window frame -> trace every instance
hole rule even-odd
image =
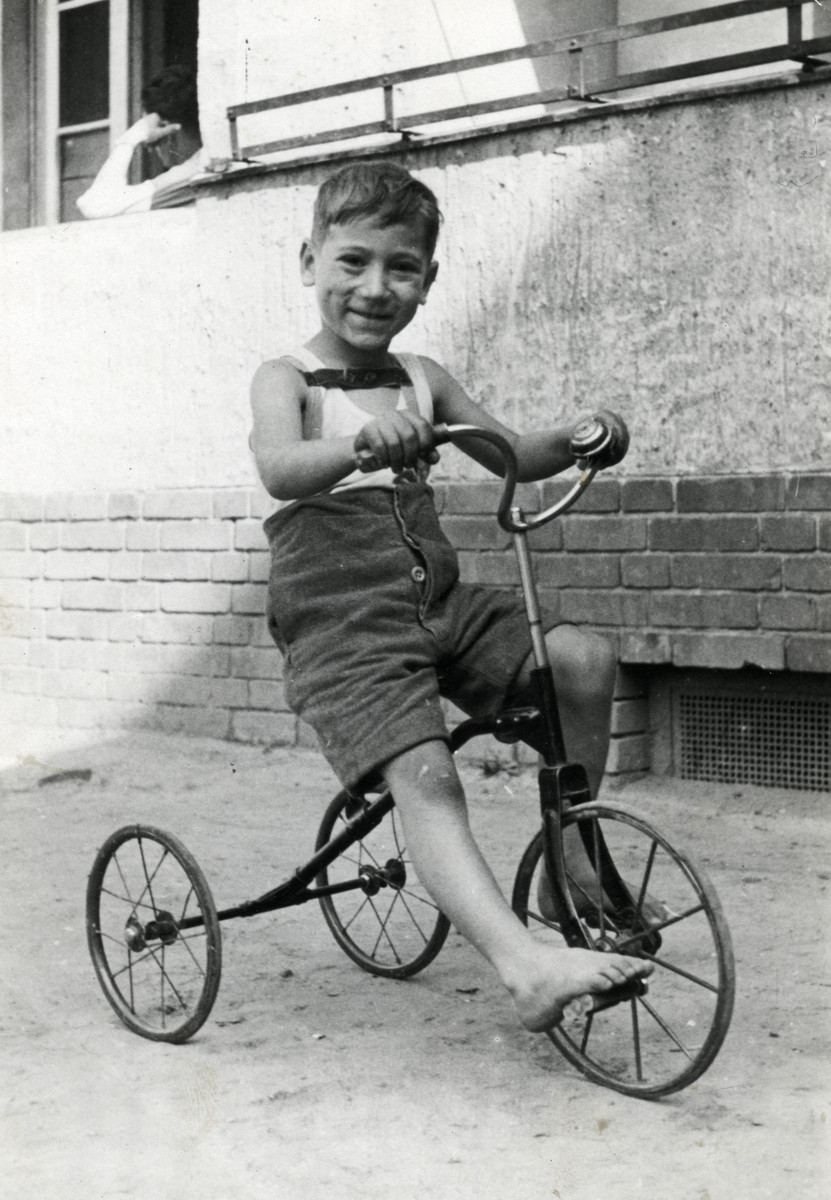
[[[66,138],[97,131],[109,154],[118,138],[141,114],[141,87],[165,65],[165,25],[179,0],[0,0],[0,183],[0,230],[8,232],[75,220],[75,213],[61,210],[68,202],[62,174],[62,143]],[[92,3],[108,4],[108,62],[109,112],[94,122],[60,126],[60,29],[62,12],[87,7]],[[136,155],[130,169],[130,182],[137,183],[162,169],[149,158]],[[189,1],[198,24],[198,0]],[[194,45],[193,66],[198,65]]]
[[[60,222],[61,186],[60,169],[62,139],[76,134],[105,129],[109,131],[109,150],[128,126],[130,111],[131,41],[131,0],[46,0],[39,46],[37,78],[43,81],[42,106],[43,120],[34,132],[35,158],[42,172],[38,208],[43,224],[52,225]],[[105,119],[61,127],[59,120],[59,54],[59,21],[61,12],[88,6],[95,3],[109,4],[109,113]]]

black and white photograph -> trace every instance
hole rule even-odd
[[[0,1074],[0,1197],[17,1200],[827,1200],[831,1177],[831,0],[0,0]]]

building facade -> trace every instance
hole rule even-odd
[[[442,360],[491,411],[519,429],[604,406],[621,410],[633,431],[632,453],[540,547],[541,583],[567,620],[601,629],[613,638],[622,664],[610,769],[618,773],[645,769],[827,788],[831,661],[831,477],[828,172],[831,161],[831,77],[821,62],[696,87],[622,93],[604,104],[549,105],[382,144],[435,189],[447,218],[439,245],[440,279],[403,345]],[[325,147],[204,176],[190,207],[92,223],[74,220],[73,204],[113,138],[136,114],[141,80],[165,60],[197,61],[205,156],[221,161],[231,154],[227,108],[278,94],[569,34],[579,26],[575,5],[557,6],[560,26],[545,25],[552,6],[495,1],[473,31],[467,4],[362,4],[359,28],[350,7],[330,0],[303,9],[253,0],[188,5],[106,0],[2,1],[4,216],[0,263],[4,303],[0,511],[3,719],[87,730],[145,726],[287,745],[307,738],[284,705],[280,661],[262,623],[268,560],[260,523],[269,510],[247,454],[248,386],[256,366],[308,335],[315,315],[295,265],[317,185],[340,159]],[[450,451],[437,473],[437,494],[467,577],[513,587],[510,557],[493,521],[494,485]],[[519,95],[557,86],[556,64],[523,61],[499,85]],[[442,109],[479,100],[491,84],[451,73],[429,101]],[[599,74],[641,70],[648,47],[632,41],[589,64]],[[644,4],[597,5],[596,22],[641,20]],[[365,119],[358,101],[340,102],[339,124]],[[737,27],[717,53],[755,43]],[[709,52],[676,42],[670,54],[695,60]],[[250,136],[275,136],[265,113]],[[542,484],[524,502],[545,502]]]

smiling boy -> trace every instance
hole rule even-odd
[[[281,504],[265,525],[272,553],[267,621],[284,655],[287,698],[295,712],[314,727],[327,758],[345,787],[355,790],[382,778],[395,798],[416,872],[438,906],[495,968],[527,1029],[543,1030],[559,1022],[567,1008],[586,1012],[594,995],[652,970],[650,963],[624,956],[546,947],[536,941],[509,908],[471,833],[463,790],[448,746],[441,696],[473,715],[485,715],[508,701],[520,703],[528,680],[530,645],[524,611],[511,595],[460,582],[455,552],[440,529],[426,477],[436,457],[433,424],[475,424],[500,433],[515,447],[521,480],[543,479],[572,465],[567,427],[517,436],[484,411],[444,369],[428,357],[390,353],[390,344],[426,301],[439,269],[433,258],[441,219],[433,192],[398,165],[350,165],[326,181],[318,193],[311,235],[301,248],[301,280],[315,291],[322,324],[315,335],[291,355],[262,364],[252,384],[252,448],[264,486]],[[546,639],[556,676],[567,743],[597,788],[605,764],[615,663],[605,640],[552,621]],[[499,454],[487,443],[471,439],[461,449],[497,475],[503,470]],[[627,432],[619,421],[607,466],[623,455]]]

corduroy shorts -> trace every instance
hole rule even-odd
[[[403,481],[392,489],[363,488],[319,496],[279,511],[264,523],[272,553],[267,612],[269,631],[284,655],[286,698],[293,711],[315,729],[325,756],[345,788],[355,788],[398,754],[424,741],[449,737],[440,699],[445,696],[470,716],[484,717],[502,706],[531,648],[523,603],[516,595],[460,582],[456,553],[441,529],[428,485]]]

